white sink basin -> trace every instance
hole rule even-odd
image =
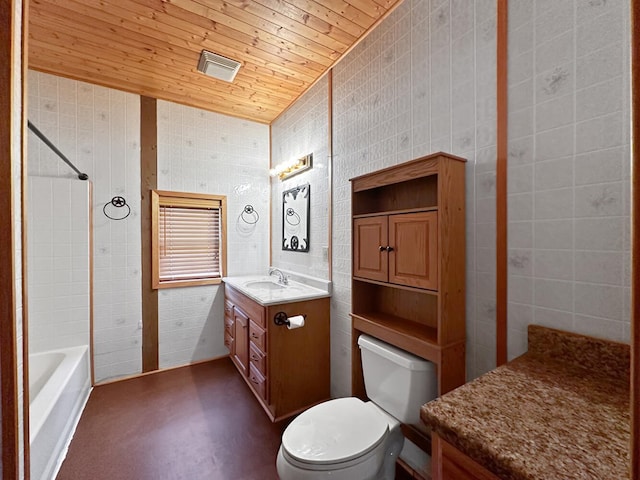
[[[325,289],[320,288],[297,281],[294,279],[289,279],[288,285],[279,284],[274,276],[260,275],[245,275],[247,276],[229,277],[224,277],[224,283],[252,299],[261,305],[265,306],[288,303],[326,297],[330,297],[329,286]]]
[[[269,281],[263,281],[259,280],[257,281],[252,281],[245,283],[245,287],[249,289],[256,289],[274,291],[278,291],[287,288],[287,286],[279,284]]]

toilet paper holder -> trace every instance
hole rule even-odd
[[[289,316],[284,312],[280,311],[281,312],[277,312],[274,316],[274,323],[279,326],[284,326],[282,325],[290,326],[290,323],[288,319]],[[306,314],[302,314],[302,315],[306,321],[306,319],[307,315]]]

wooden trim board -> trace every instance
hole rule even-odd
[[[496,365],[501,365],[507,362],[507,328],[508,278],[507,257],[508,253],[507,240],[507,165],[508,143],[508,85],[507,81],[508,69],[508,32],[507,28],[508,16],[508,0],[497,0],[497,141],[496,186],[496,346]]]
[[[22,350],[23,372],[23,385],[29,385],[29,377],[28,318],[28,241],[28,165],[27,160],[28,134],[27,130],[28,116],[28,91],[27,87],[28,71],[28,22],[29,2],[22,3],[22,35],[21,44],[22,66],[22,96],[21,100],[22,108],[21,119],[22,123],[21,150],[22,155],[21,170],[21,198],[22,244]],[[30,470],[30,434],[29,409],[30,399],[29,388],[23,388],[23,458],[24,480],[31,479]]]
[[[20,471],[18,458],[19,444],[17,364],[17,320],[16,313],[17,305],[15,251],[15,214],[13,202],[14,191],[13,154],[15,143],[13,132],[16,128],[14,116],[14,49],[16,30],[21,26],[14,23],[14,13],[18,5],[23,3],[19,0],[0,0],[0,156],[3,160],[0,164],[0,224],[4,226],[0,231],[0,346],[0,371],[1,381],[0,392],[2,403],[2,471],[4,479],[17,479]],[[24,88],[24,78],[22,78],[22,88]]]
[[[89,259],[89,336],[90,373],[91,377],[91,386],[95,385],[95,370],[94,347],[94,257],[94,232],[93,227],[94,223],[93,208],[93,182],[89,181],[88,205],[89,221],[88,229],[89,231],[89,245],[88,249]]]
[[[328,157],[327,161],[328,169],[328,189],[329,193],[328,204],[328,241],[327,250],[328,272],[328,280],[332,282],[333,274],[332,258],[333,254],[332,244],[333,226],[333,69],[328,70]]]
[[[632,127],[631,138],[632,151],[631,206],[631,236],[632,240],[631,251],[631,266],[632,270],[631,287],[631,392],[630,404],[631,412],[630,478],[636,479],[640,478],[640,0],[631,0],[631,83],[632,87],[631,98]]]
[[[151,191],[157,188],[157,104],[156,99],[142,96],[140,100],[141,114],[140,118],[141,166],[141,215],[141,244],[142,300],[142,371],[147,372],[157,370],[159,366],[158,292],[152,285],[152,224]]]
[[[273,197],[272,193],[275,180],[275,177],[269,176],[269,200],[268,204],[269,214],[268,233],[269,245],[269,257],[268,255],[269,266],[273,265],[273,215],[272,216],[273,208]],[[272,125],[273,121],[269,126],[269,171],[273,168],[273,160],[272,156],[273,154]]]

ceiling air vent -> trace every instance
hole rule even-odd
[[[236,75],[241,65],[239,62],[205,50],[202,50],[197,70],[211,77],[229,82],[232,82]]]

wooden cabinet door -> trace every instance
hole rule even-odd
[[[444,440],[438,434],[432,433],[432,479],[435,480],[501,480],[484,467]]]
[[[389,215],[389,245],[391,249],[389,253],[389,282],[421,288],[437,290],[438,286],[438,256],[437,233],[437,212],[421,212],[420,213]]]
[[[233,315],[233,306],[229,304],[229,302],[225,301],[224,329],[224,344],[229,350],[230,355],[233,356],[235,352],[234,349],[234,339],[235,331]]]
[[[378,216],[354,219],[353,230],[353,276],[380,281],[388,282],[388,254],[386,250],[388,243],[388,225],[387,216]]]
[[[236,306],[234,309],[234,349],[233,356],[234,362],[240,371],[246,376],[248,372],[249,352],[249,340],[248,336],[249,322],[248,316]]]

